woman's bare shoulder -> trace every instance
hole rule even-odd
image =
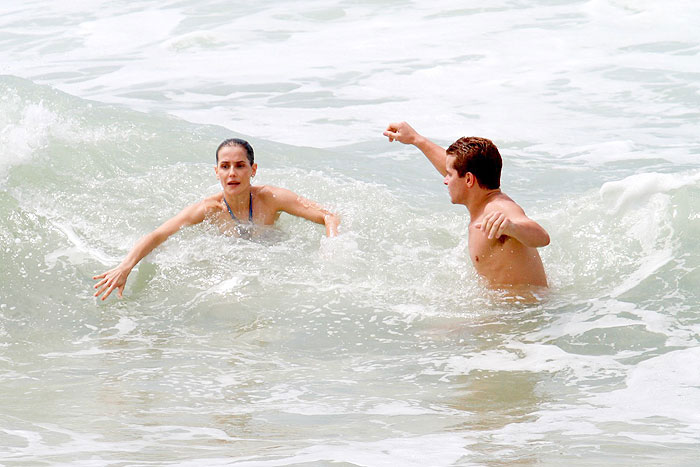
[[[270,185],[257,185],[252,188],[254,196],[258,197],[258,198],[267,200],[272,199],[278,197],[283,194],[290,191],[282,188]]]
[[[223,192],[220,192],[205,198],[200,202],[206,213],[209,213],[214,211],[218,211],[223,209]]]

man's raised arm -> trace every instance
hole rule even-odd
[[[412,144],[422,151],[429,160],[442,176],[446,176],[446,153],[445,149],[436,144],[419,134],[406,122],[390,123],[383,134],[388,137],[390,142],[396,140],[404,144]]]

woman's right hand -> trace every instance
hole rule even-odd
[[[104,301],[112,292],[115,288],[118,290],[118,294],[120,298],[123,296],[123,290],[124,290],[127,278],[131,270],[120,265],[104,273],[93,277],[94,280],[99,280],[99,282],[93,287],[98,290],[94,295],[95,297],[102,295],[101,300]]]

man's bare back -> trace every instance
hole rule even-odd
[[[541,259],[536,248],[549,245],[549,235],[540,225],[525,215],[523,209],[500,190],[501,157],[492,141],[482,138],[460,138],[446,150],[420,135],[405,122],[390,124],[384,134],[391,141],[397,140],[405,144],[412,144],[422,151],[433,165],[444,177],[452,203],[465,205],[470,213],[469,236],[469,253],[476,270],[492,288],[509,288],[513,286],[530,286],[547,287],[547,279]]]

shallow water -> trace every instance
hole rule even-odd
[[[538,465],[695,465],[700,439],[699,271],[700,113],[698,6],[692,2],[565,1],[415,4],[407,2],[255,2],[236,4],[187,1],[55,4],[43,1],[0,6],[0,412],[0,463],[7,465],[355,465],[359,466]],[[467,210],[450,204],[441,179],[414,148],[388,143],[380,134],[388,123],[403,118],[443,145],[467,133],[493,138],[504,156],[503,188],[551,233],[552,244],[541,250],[552,288],[535,303],[510,299],[481,288],[466,252]],[[341,236],[326,240],[321,227],[287,216],[257,241],[229,238],[206,224],[183,230],[147,257],[130,276],[124,298],[99,302],[92,297],[92,276],[118,263],[136,240],[182,208],[219,189],[212,170],[216,145],[230,135],[248,137],[256,151],[259,183],[287,187],[342,214]]]

